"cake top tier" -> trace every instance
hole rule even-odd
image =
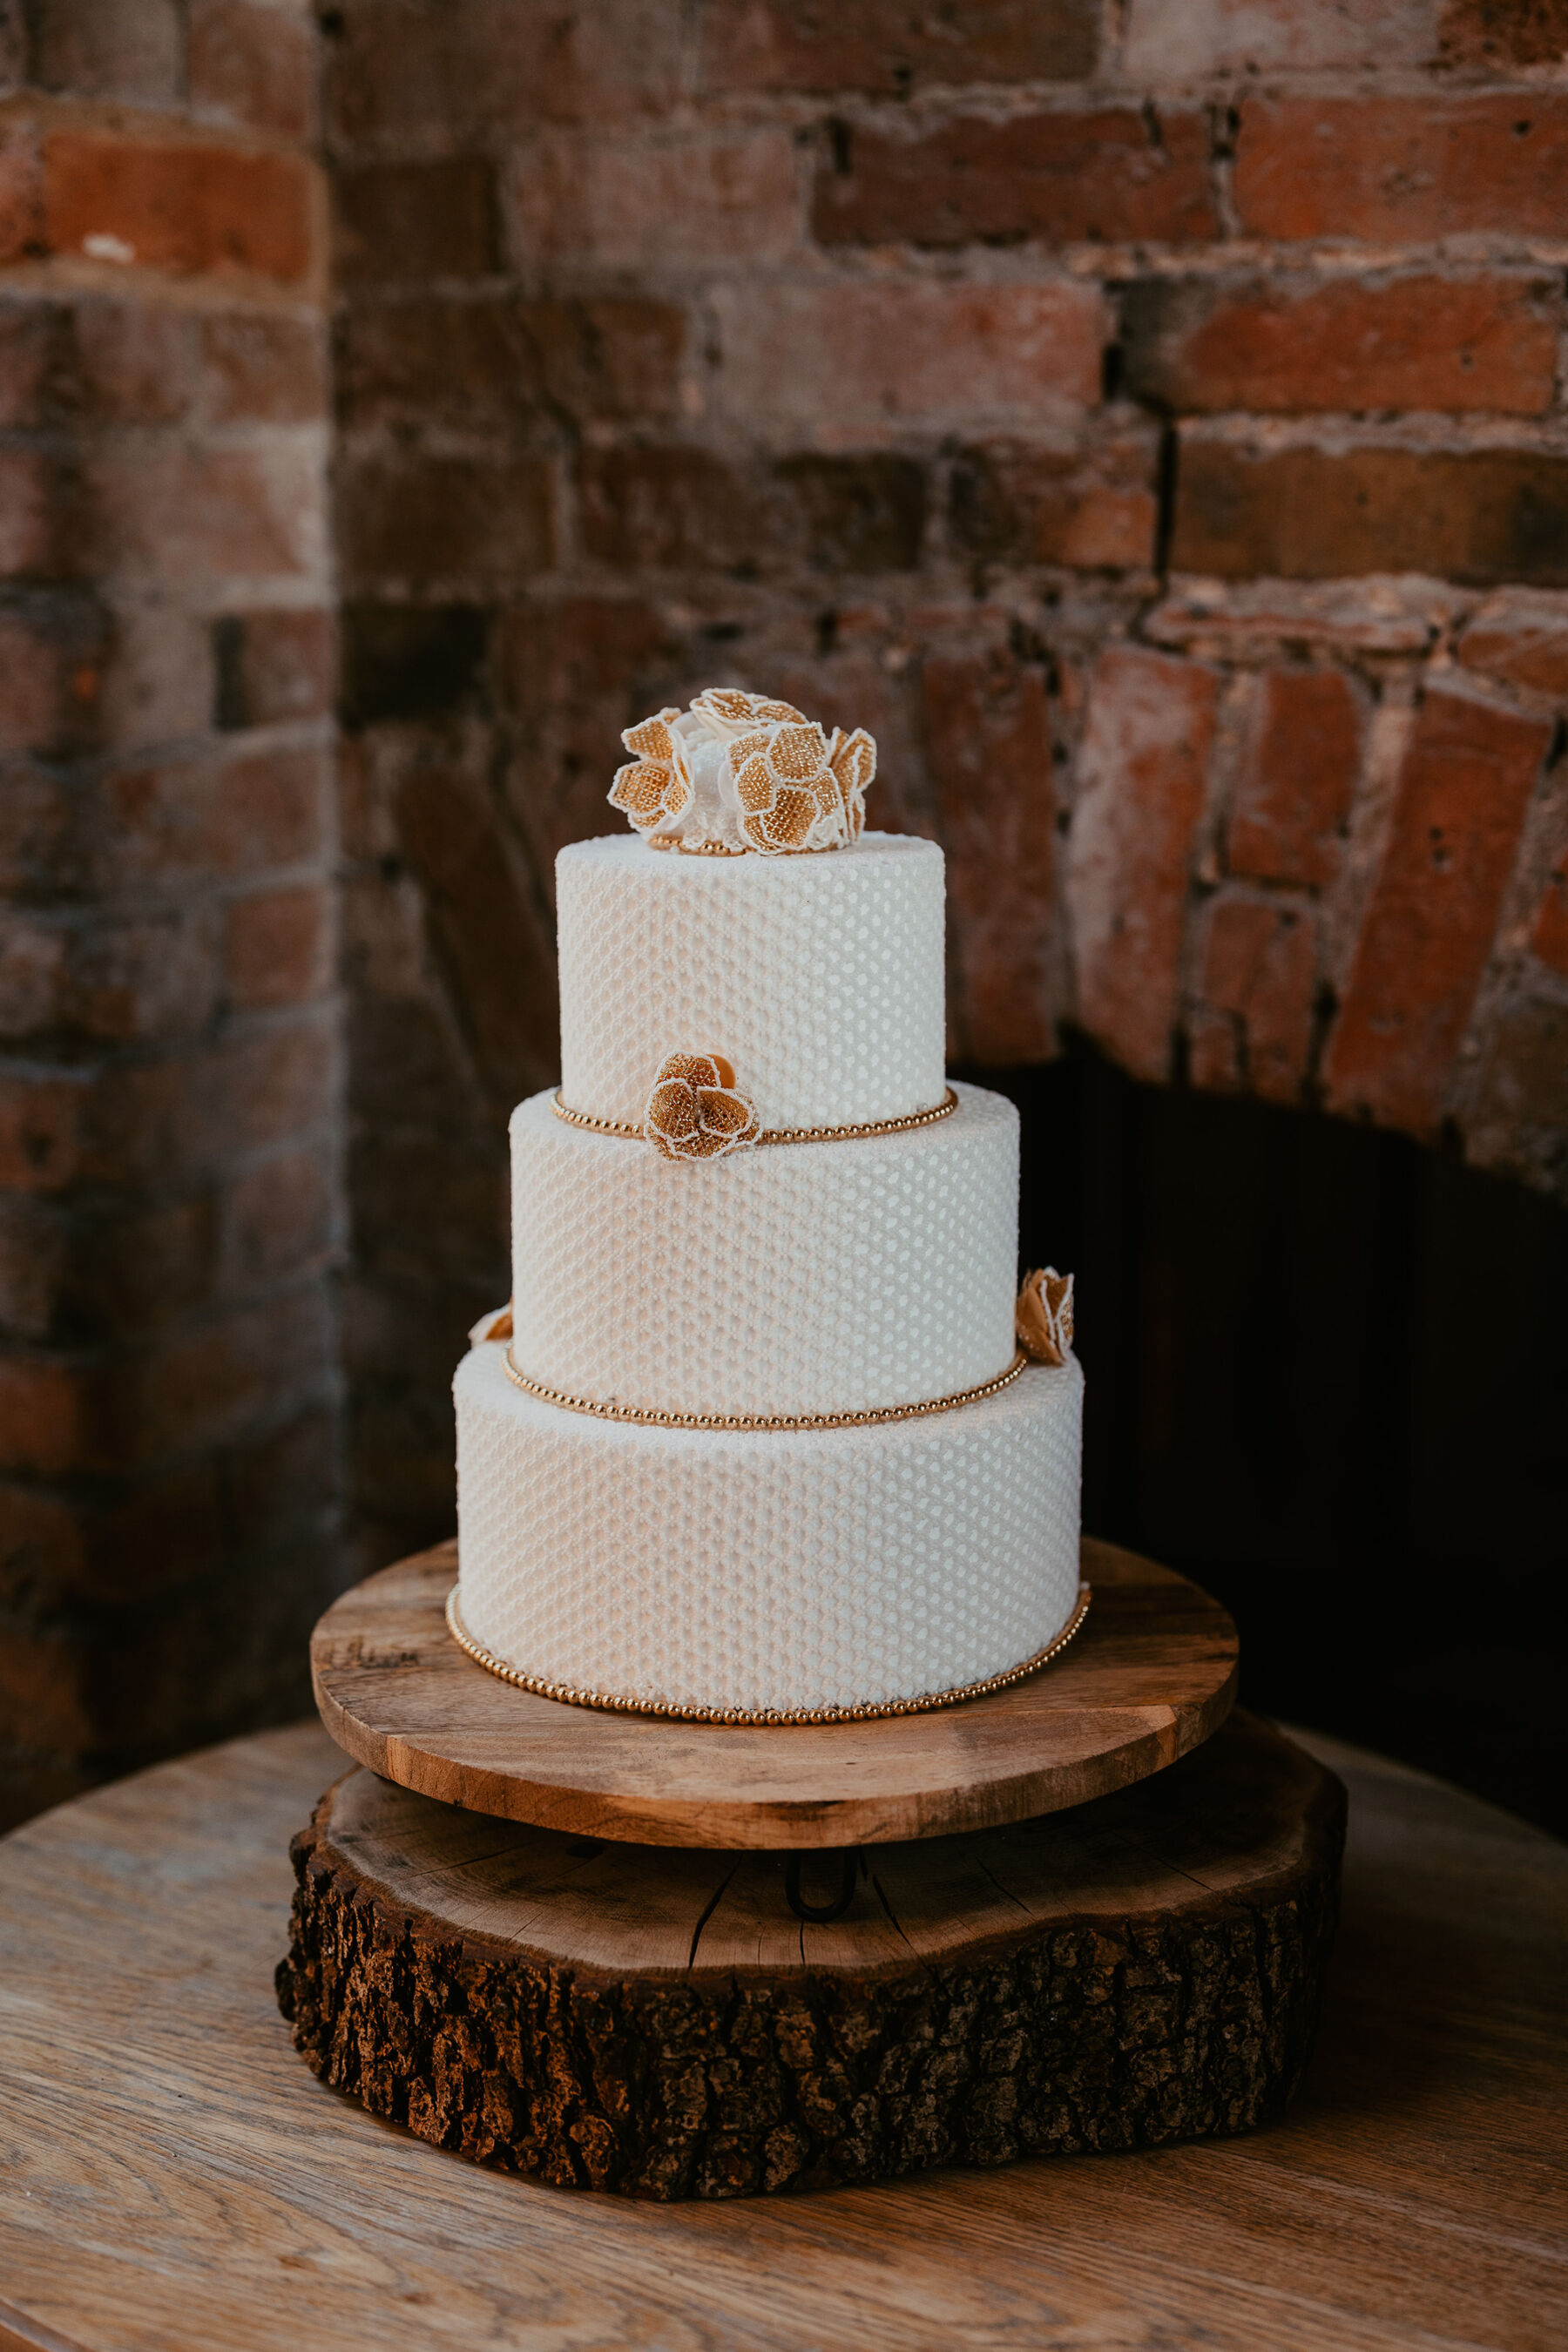
[[[661,1063],[672,1054],[724,1055],[764,1129],[822,1127],[908,1118],[942,1101],[944,1091],[943,858],[934,843],[870,832],[833,856],[656,856],[647,841],[624,835],[573,844],[557,859],[563,1102],[581,1115],[641,1126]]]
[[[730,687],[699,693],[685,714],[668,707],[624,732],[623,742],[635,757],[616,772],[608,799],[655,847],[668,850],[773,856],[847,847],[858,840],[865,825],[865,792],[876,774],[876,742],[865,730],[828,731],[788,703]]]

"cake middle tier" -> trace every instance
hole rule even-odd
[[[513,1360],[539,1385],[596,1402],[690,1415],[830,1415],[921,1403],[993,1381],[1012,1362],[1016,1270],[1018,1120],[1009,1101],[974,1087],[959,1086],[957,1112],[931,1128],[835,1142],[768,1146],[707,1161],[674,1164],[643,1144],[574,1129],[554,1116],[550,1094],[527,1100],[512,1114]]]

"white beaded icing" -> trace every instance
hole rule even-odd
[[[866,1122],[915,1113],[941,1101],[944,1085],[943,870],[941,849],[921,839],[868,833],[854,846],[816,856],[706,857],[656,853],[629,833],[571,845],[556,860],[563,1101],[579,1113],[640,1125],[656,1068],[668,1052],[724,1054],[765,1129]]]

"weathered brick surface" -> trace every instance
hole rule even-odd
[[[1302,1100],[1310,1066],[1319,968],[1312,909],[1297,902],[1226,895],[1211,904],[1202,927],[1196,999],[1187,1014],[1191,1077],[1199,1086],[1230,1091],[1252,1091],[1267,1100],[1293,1104]]]
[[[1339,872],[1359,776],[1361,719],[1354,690],[1344,674],[1337,669],[1274,669],[1263,675],[1230,811],[1226,838],[1226,860],[1231,874],[1258,881],[1321,887],[1331,882]]]
[[[1077,961],[1077,1016],[1083,1026],[1136,1076],[1163,1080],[1172,1071],[1184,912],[1198,824],[1204,809],[1215,718],[1216,679],[1210,670],[1131,647],[1107,650],[1097,664],[1092,684],[1068,854],[1067,895]]]
[[[155,0],[50,0],[26,16],[32,89],[0,141],[0,244],[21,267],[0,300],[4,592],[0,592],[0,887],[10,901],[0,955],[0,1403],[6,1482],[0,1502],[0,1820],[160,1752],[297,1707],[304,1633],[334,1583],[339,1497],[333,1259],[342,1231],[331,919],[331,688],[321,165],[304,146],[315,75],[313,21],[303,9],[200,0],[187,12]],[[266,1496],[268,1463],[289,1480],[288,1498]],[[329,1443],[289,1447],[287,1433],[315,1427]]]
[[[1455,692],[1433,690],[1421,709],[1399,784],[1390,835],[1366,912],[1342,1006],[1329,1043],[1324,1073],[1331,1107],[1429,1136],[1436,1129],[1454,1076],[1455,1058],[1487,960],[1527,805],[1552,737],[1549,724]]]
[[[1202,115],[1186,110],[1165,113],[1125,108],[1075,114],[1053,111],[997,121],[986,116],[958,119],[922,137],[855,131],[818,171],[814,207],[816,235],[826,244],[907,242],[933,247],[1037,239],[1058,241],[1130,239],[1182,244],[1211,237],[1218,227],[1208,165],[1208,131]]]
[[[855,92],[901,99],[926,85],[1079,79],[1091,73],[1098,56],[1100,12],[1091,0],[972,0],[960,11],[889,0],[851,0],[829,12],[798,0],[761,0],[761,5],[710,10],[704,21],[700,71],[710,90]]]
[[[1568,895],[1557,725],[1568,698],[1568,504],[1556,253],[1568,126],[1559,0],[848,0],[678,8],[659,0],[348,0],[328,10],[264,0],[47,0],[0,17],[0,887],[13,902],[0,963],[0,1331],[35,1466],[1,1483],[0,1602],[34,1796],[298,1698],[299,1633],[333,1571],[338,1381],[345,1384],[356,1562],[369,1568],[451,1524],[450,1367],[468,1321],[505,1294],[507,1110],[555,1075],[552,861],[561,843],[614,824],[602,798],[623,726],[719,676],[765,686],[879,739],[877,816],[942,840],[950,863],[953,1046],[974,1062],[1043,1057],[1075,1021],[1133,1072],[1455,1135],[1481,1163],[1568,1192]],[[322,1302],[345,1248],[341,1332]]]
[[[1312,579],[1358,572],[1420,572],[1465,583],[1568,582],[1568,453],[1552,447],[1407,447],[1381,441],[1279,447],[1198,432],[1182,436],[1171,560],[1181,570],[1236,578],[1262,574]]]
[[[1248,99],[1242,110],[1235,171],[1235,202],[1247,235],[1289,241],[1322,237],[1356,237],[1375,245],[1478,234],[1513,238],[1555,236],[1562,223],[1558,194],[1568,162],[1568,95],[1544,89],[1522,94],[1449,95],[1436,89],[1419,96]]]
[[[1420,277],[1400,278],[1225,280],[1148,278],[1131,289],[1122,305],[1127,390],[1173,413],[1197,415],[1242,410],[1287,414],[1404,409],[1541,415],[1552,406],[1561,317],[1557,286],[1545,278]]]
[[[1055,906],[1056,804],[1046,687],[1040,669],[995,648],[967,655],[933,653],[921,665],[922,700],[938,832],[947,855],[950,905],[958,927],[956,1003],[950,1016],[963,1055],[1016,1063],[1050,1057],[1062,995],[1060,959],[1040,914]]]

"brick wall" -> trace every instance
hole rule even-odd
[[[878,821],[939,836],[951,858],[952,1052],[967,1064],[1038,1062],[1079,1028],[1131,1074],[1381,1122],[1559,1195],[1568,1190],[1568,438],[1561,396],[1568,33],[1563,0],[47,0],[0,11],[0,614],[6,930],[0,1115],[8,1531],[1,1553],[16,1769],[34,1795],[293,1700],[302,1630],[333,1572],[338,1380],[345,1383],[354,1562],[369,1568],[451,1524],[450,1369],[468,1320],[505,1294],[505,1116],[557,1072],[551,865],[559,844],[612,823],[602,799],[624,723],[716,677],[741,677],[879,734]],[[327,788],[334,629],[341,677],[336,795]]]
[[[331,704],[333,625],[326,498],[325,209],[315,143],[315,30],[302,6],[234,0],[54,0],[0,17],[0,1818],[12,1818],[125,1765],[304,1704],[302,1641],[334,1578],[339,1448],[332,1262],[341,1225]]]
[[[337,215],[337,518],[344,576],[356,1276],[349,1348],[359,1475],[375,1557],[449,1516],[447,1370],[466,1314],[504,1294],[504,1112],[556,1070],[549,953],[553,851],[608,823],[602,797],[622,724],[715,677],[745,678],[879,735],[879,821],[936,835],[951,859],[953,1052],[971,1063],[1047,1057],[1075,1023],[1132,1072],[1382,1121],[1547,1188],[1568,1188],[1568,795],[1558,714],[1568,688],[1568,432],[1559,394],[1568,167],[1568,9],[1461,0],[970,0],[956,9],[882,0],[603,0],[594,7],[352,0],[330,18],[325,131]]]

